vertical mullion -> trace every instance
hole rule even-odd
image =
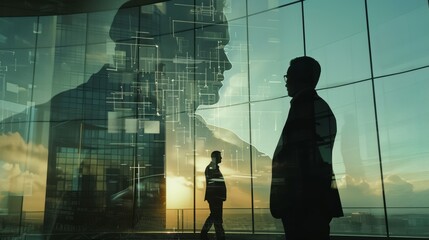
[[[375,123],[377,143],[379,163],[380,172],[380,176],[382,192],[382,196],[384,212],[385,219],[386,233],[388,239],[390,237],[388,221],[387,208],[385,190],[384,181],[383,166],[382,161],[381,150],[379,130],[378,115],[375,88],[375,81],[373,67],[372,55],[371,42],[370,35],[369,24],[368,5],[367,0],[365,0],[365,7],[366,25],[368,45],[369,54],[370,68],[372,91],[374,109]]]
[[[192,110],[193,111],[191,115],[192,117],[192,122],[193,140],[193,160],[194,164],[193,169],[193,185],[194,183],[193,192],[193,232],[196,233],[196,178],[196,127],[195,108],[196,100],[194,99],[193,103],[191,104],[193,105]],[[196,68],[196,52],[197,48],[196,43],[197,40],[196,35],[196,14],[194,14],[193,17],[193,51],[193,69],[195,70]],[[193,90],[194,98],[198,96],[197,92],[197,88],[196,75],[194,70],[194,73],[192,74],[193,78]],[[196,0],[194,0],[193,4],[194,12],[196,9]]]
[[[305,25],[305,20],[304,5],[304,1],[302,0],[301,3],[301,12],[302,26],[303,40],[303,44],[304,56],[308,55],[307,54],[306,46],[306,42]]]
[[[251,90],[250,71],[250,63],[249,58],[250,60],[249,45],[250,45],[249,40],[249,19],[248,4],[248,0],[246,0],[245,5],[246,3],[246,30],[247,52],[247,70],[248,78],[247,76],[248,82],[248,110],[249,138],[249,146],[250,144],[249,151],[250,175],[250,179],[251,201],[251,209],[252,229],[252,233],[255,233],[255,221],[254,212],[255,214],[254,207],[254,193],[253,172],[253,156],[252,145],[253,147],[252,140],[252,121],[251,112],[252,114],[251,107],[251,93],[250,88]]]

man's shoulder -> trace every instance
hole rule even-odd
[[[211,163],[207,165],[205,169],[205,172],[214,171],[216,169]]]

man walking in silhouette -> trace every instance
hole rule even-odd
[[[311,57],[303,56],[291,60],[287,73],[284,77],[288,94],[292,99],[289,114],[276,149],[273,155],[272,168],[272,180],[270,198],[270,209],[273,217],[282,219],[286,240],[305,239],[329,239],[330,229],[329,225],[332,218],[343,216],[339,194],[336,187],[332,164],[332,151],[336,133],[336,119],[328,104],[316,93],[315,89],[320,76],[321,68],[318,62]]]
[[[205,200],[209,202],[210,214],[206,220],[201,231],[201,240],[207,240],[208,238],[207,234],[213,224],[214,224],[217,240],[225,240],[225,233],[222,225],[223,221],[222,217],[223,207],[223,203],[226,199],[226,187],[224,179],[222,174],[219,168],[218,164],[221,163],[222,157],[220,151],[213,151],[211,154],[211,160],[210,164],[206,167],[205,171],[206,183],[206,189]]]

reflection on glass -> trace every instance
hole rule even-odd
[[[304,1],[305,27],[307,54],[316,58],[323,62],[325,67],[321,74],[321,79],[318,87],[321,88],[337,86],[341,84],[350,83],[361,80],[370,78],[369,51],[366,28],[365,9],[365,1],[357,0],[346,1],[336,0],[325,2],[314,0]]]
[[[330,105],[336,117],[338,130],[333,153],[333,167],[336,174],[337,184],[340,194],[345,217],[336,219],[332,223],[332,232],[345,232],[350,231],[360,234],[385,234],[385,217],[383,213],[382,190],[377,145],[375,114],[373,106],[373,99],[371,93],[371,81],[358,83],[347,86],[318,91],[319,93]],[[369,230],[365,227],[361,228],[355,228],[354,222],[350,222],[351,217],[356,221],[356,219],[363,218],[358,222],[366,226],[373,226],[373,230]],[[368,218],[359,216],[369,216],[378,220],[374,222],[367,222]]]
[[[411,229],[415,229],[413,235],[423,231],[426,226],[408,224],[408,222],[424,221],[428,215],[429,184],[427,141],[429,130],[427,123],[429,116],[429,110],[419,104],[429,101],[427,90],[429,86],[427,78],[429,71],[425,69],[400,75],[377,79],[376,84],[377,96],[379,96],[379,106],[378,110],[380,123],[380,135],[385,181],[385,185],[388,219],[391,226],[390,233],[397,236],[406,234]]]
[[[282,232],[281,224],[270,217],[267,207],[271,163],[270,158],[285,120],[289,104],[281,77],[288,64],[287,59],[307,53],[319,59],[323,67],[319,93],[331,106],[337,118],[338,132],[335,144],[333,162],[346,217],[333,222],[332,233],[386,235],[386,221],[390,227],[390,234],[427,236],[427,215],[427,203],[418,199],[427,199],[426,142],[425,82],[426,70],[415,70],[427,66],[428,10],[426,0],[404,1],[368,1],[370,42],[375,82],[375,106],[372,91],[368,41],[364,0],[343,1],[237,0],[197,0],[195,6],[187,0],[173,1],[144,5],[131,0],[119,10],[120,1],[109,2],[99,8],[88,3],[89,8],[103,11],[37,16],[0,17],[0,235],[31,233],[63,233],[160,230],[164,231],[201,229],[209,207],[203,200],[204,186],[203,170],[210,160],[209,154],[214,149],[220,149],[225,157],[224,173],[228,189],[234,192],[225,204],[225,231]],[[384,217],[381,181],[384,180],[388,218]],[[380,137],[381,162],[385,172],[381,177],[376,134]],[[412,73],[387,78],[379,76],[414,69]],[[50,7],[61,3],[67,9],[67,1],[50,1]]]
[[[383,0],[379,1],[368,1],[369,29],[371,33],[371,38],[374,74],[379,76],[421,67],[428,66],[429,58],[429,46],[425,43],[429,42],[429,32],[425,29],[429,29],[429,15],[428,2],[425,0],[418,0],[407,2],[399,0],[389,1],[391,0]]]
[[[276,9],[249,17],[249,59],[251,66],[249,69],[250,79],[250,89],[251,113],[252,127],[251,125],[252,144],[258,147],[258,149],[272,156],[277,143],[273,139],[278,139],[287,116],[290,98],[286,97],[286,92],[285,83],[282,76],[289,65],[289,60],[296,56],[300,56],[304,53],[301,14],[301,4],[294,4],[287,7]]]
[[[109,44],[98,42],[95,25],[103,24],[98,14],[89,15],[83,14],[46,18],[49,23],[56,21],[56,31],[48,32],[54,41],[41,49],[49,59],[55,58],[54,77],[51,88],[55,96],[44,104],[31,105],[30,112],[23,111],[10,117],[4,115],[3,131],[19,132],[5,137],[18,139],[27,134],[32,133],[28,138],[43,136],[44,166],[44,175],[47,180],[43,227],[46,233],[78,232],[137,229],[142,230],[166,229],[171,219],[166,213],[166,209],[181,209],[204,205],[203,201],[196,203],[192,200],[202,191],[194,192],[195,186],[202,185],[200,167],[206,164],[208,150],[220,149],[229,163],[228,174],[231,179],[231,188],[243,193],[232,197],[228,205],[250,208],[250,157],[251,147],[231,132],[206,125],[203,120],[193,114],[199,105],[210,105],[218,102],[225,71],[231,69],[231,64],[225,54],[225,47],[229,41],[228,23],[222,11],[222,1],[211,1],[208,5],[200,4],[194,5],[184,1],[177,1],[141,6],[131,1],[123,5],[115,15],[109,31],[115,46],[112,54]],[[97,72],[88,77],[85,73],[95,68],[100,61],[97,57],[100,48],[105,46],[107,55],[112,55],[113,60],[108,62]],[[4,83],[11,89],[19,90],[18,86]],[[47,96],[39,95],[42,102]],[[44,67],[41,61],[38,70]],[[39,128],[43,122],[49,123]],[[242,205],[243,200],[249,204]],[[267,157],[265,163],[270,164]]]

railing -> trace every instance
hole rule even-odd
[[[370,236],[387,236],[383,208],[344,208],[345,217],[333,219],[331,223],[331,234],[336,235],[359,236],[365,235]],[[254,216],[252,221],[251,209],[247,208],[225,208],[223,216],[225,231],[232,233],[259,234],[263,233],[276,234],[283,234],[283,227],[281,221],[273,218],[267,208],[260,208],[254,209]],[[429,238],[429,207],[424,207],[420,208],[388,208],[388,222],[390,231],[389,236],[397,236],[422,237]],[[19,236],[43,234],[43,224],[44,212],[23,212],[21,216],[20,213],[0,213],[0,239],[7,239],[8,236],[14,239],[20,239]],[[209,213],[209,209],[204,208],[200,209],[191,209],[169,209],[166,211],[165,224],[165,229],[155,229],[151,232],[176,233],[198,233]],[[142,232],[142,231],[137,223],[134,229],[130,228],[126,231],[130,233]],[[106,232],[114,231],[114,229],[106,229]],[[102,234],[102,232],[91,234]]]

